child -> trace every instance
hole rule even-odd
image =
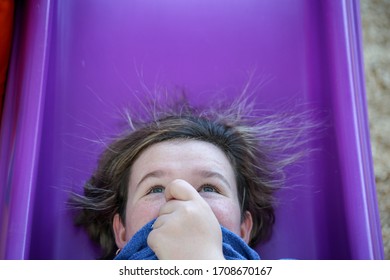
[[[297,158],[297,154],[280,156],[290,150],[284,140],[289,139],[291,148],[299,137],[295,132],[269,117],[256,118],[247,113],[249,106],[242,106],[243,102],[233,103],[225,112],[220,109],[206,111],[195,108],[185,103],[154,115],[153,119],[135,125],[130,118],[131,131],[120,137],[109,146],[101,157],[96,171],[84,187],[84,194],[73,197],[73,204],[82,209],[76,220],[77,224],[85,227],[91,238],[99,243],[104,252],[103,258],[112,259],[117,254],[116,259],[259,259],[258,254],[249,247],[269,238],[275,219],[273,202],[275,190],[279,187],[283,176],[283,168]],[[290,118],[290,124],[296,122]]]

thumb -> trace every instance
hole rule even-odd
[[[200,195],[199,194],[193,186],[186,181],[181,179],[177,179],[168,184],[165,190],[165,198],[167,202],[174,199],[178,200],[185,201],[191,200],[196,198]]]

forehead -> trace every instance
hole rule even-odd
[[[204,141],[194,140],[171,140],[152,145],[142,152],[133,164],[130,178],[135,179],[145,173],[163,169],[168,172],[177,173],[182,172],[186,174],[190,173],[193,170],[207,170],[221,173],[229,179],[235,181],[234,172],[233,167],[226,155],[220,148],[213,144]]]

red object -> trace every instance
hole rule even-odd
[[[9,62],[11,48],[12,34],[13,25],[14,7],[14,0],[0,0],[0,118],[1,120],[3,102],[5,91],[7,74]]]

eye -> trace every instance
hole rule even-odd
[[[219,193],[219,191],[217,187],[213,185],[209,184],[205,184],[203,185],[199,188],[199,192],[212,192]]]
[[[165,189],[166,188],[160,185],[157,185],[152,187],[148,190],[147,194],[153,194],[160,193],[164,193]]]

